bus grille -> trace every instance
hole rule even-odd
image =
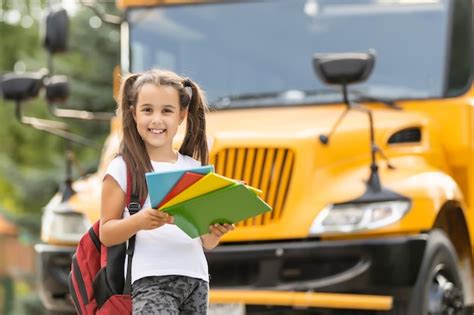
[[[291,180],[294,163],[294,154],[290,149],[274,148],[228,148],[220,151],[210,157],[210,163],[214,164],[216,173],[235,179],[242,180],[250,185],[263,191],[261,198],[267,202],[274,210],[256,217],[238,223],[237,226],[258,226],[267,224],[276,221],[282,216]]]

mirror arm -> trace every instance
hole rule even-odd
[[[57,117],[64,118],[72,118],[84,120],[108,121],[110,121],[115,115],[114,113],[106,112],[92,112],[81,110],[77,110],[65,109],[59,108],[52,103],[48,102],[48,108],[51,114]]]
[[[351,108],[351,104],[348,98],[348,94],[347,83],[343,83],[342,86],[343,99],[344,103],[348,106],[349,110]]]
[[[336,122],[333,126],[329,133],[327,135],[321,134],[319,137],[320,142],[325,145],[327,145],[332,135],[343,120],[347,114],[351,109],[351,107],[352,106],[348,105],[338,118]]]
[[[33,117],[22,116],[21,109],[21,101],[17,100],[15,102],[16,107],[15,110],[15,115],[18,121],[22,124],[30,126],[36,129],[62,138],[81,145],[92,147],[96,149],[101,149],[96,143],[85,138],[72,133],[67,130],[67,125],[63,123],[54,121],[41,119]]]
[[[388,158],[386,156],[380,148],[375,141],[375,132],[373,118],[373,114],[371,110],[363,107],[358,104],[354,103],[352,104],[360,106],[354,106],[353,108],[367,114],[369,119],[370,139],[371,163],[370,168],[371,172],[367,184],[371,191],[376,192],[381,192],[382,188],[378,170],[379,168],[376,158],[377,151],[387,163],[387,167],[390,169],[396,169],[389,162]]]
[[[351,102],[349,101],[348,97],[348,93],[347,84],[343,83],[342,86],[343,100],[344,102],[347,106],[344,111],[338,118],[336,122],[333,126],[330,131],[327,135],[321,134],[319,137],[320,142],[326,146],[329,142],[330,138],[347,114],[352,108],[353,107]]]
[[[370,134],[371,158],[371,163],[370,167],[371,171],[370,176],[368,182],[368,187],[372,188],[373,191],[378,192],[382,190],[380,179],[378,171],[379,168],[376,159],[376,150],[377,146],[375,142],[375,134],[373,120],[373,115],[371,110],[361,107],[357,108],[362,111],[367,113],[369,118]]]
[[[124,18],[120,16],[117,16],[101,12],[98,9],[95,5],[84,0],[80,0],[80,4],[90,9],[103,21],[109,24],[116,25],[121,25],[121,24],[124,20]]]
[[[72,149],[72,144],[70,140],[66,140],[66,153],[65,157],[66,167],[66,177],[63,184],[63,187],[60,188],[62,197],[60,202],[64,202],[70,199],[70,198],[75,192],[73,188],[72,187],[72,164],[74,160],[74,153]]]

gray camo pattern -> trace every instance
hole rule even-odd
[[[133,315],[196,315],[207,314],[209,285],[206,281],[199,279],[183,276],[172,275],[168,276],[152,276],[139,279],[134,282],[132,288],[132,295]]]

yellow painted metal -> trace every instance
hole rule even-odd
[[[235,154],[235,149],[231,148],[227,150],[226,164],[225,169],[225,176],[232,178],[233,176],[233,170],[235,162],[234,160]]]
[[[277,149],[288,148],[286,159],[277,155],[273,172],[277,169],[281,158],[282,182],[288,182],[292,176],[286,201],[282,192],[285,188],[280,185],[274,204],[273,216],[281,219],[258,227],[248,224],[226,236],[226,241],[239,240],[287,239],[307,237],[310,225],[319,211],[332,203],[343,202],[360,196],[365,190],[364,181],[368,178],[370,158],[367,116],[359,112],[350,112],[331,140],[330,145],[322,145],[318,140],[318,136],[329,131],[340,113],[344,110],[343,105],[315,106],[253,109],[249,110],[229,110],[210,114],[208,128],[215,141],[213,152],[219,152],[229,147],[248,148],[247,161],[253,161],[252,152],[258,148]],[[340,234],[340,238],[356,238],[360,236],[406,234],[428,229],[432,226],[437,212],[446,200],[457,199],[463,205],[465,195],[452,179],[450,165],[439,137],[448,129],[456,130],[448,118],[452,120],[461,120],[472,115],[455,115],[456,107],[467,105],[471,97],[467,94],[457,98],[441,100],[424,100],[398,103],[405,108],[416,105],[416,110],[409,109],[398,111],[387,109],[377,104],[369,105],[374,111],[377,144],[383,149],[397,169],[387,170],[386,163],[379,158],[381,178],[384,185],[413,199],[413,207],[401,222],[373,231],[364,231],[352,234]],[[418,144],[387,145],[388,137],[397,130],[418,125],[422,131],[422,141]],[[443,112],[442,123],[436,123],[423,110]],[[251,129],[243,130],[233,118],[237,114]],[[245,165],[244,179],[255,178]],[[458,135],[452,134],[452,141],[456,141]],[[258,172],[259,164],[256,160],[255,166]],[[266,189],[267,197],[272,190]],[[443,132],[439,129],[442,124]]]
[[[116,65],[113,70],[113,93],[114,99],[118,99],[120,86],[121,82],[121,71],[120,66]]]
[[[250,149],[246,157],[246,166],[244,176],[244,181],[248,183],[252,186],[251,181],[252,172],[252,168],[249,166],[254,164],[253,163],[255,154],[255,150],[251,149]],[[251,225],[252,221],[252,219],[248,219],[248,220],[238,224],[238,226],[242,226]]]
[[[256,179],[263,171],[263,149],[278,149],[273,172],[280,170],[282,183],[275,195],[273,216],[276,220],[256,226],[251,221],[239,224],[237,229],[226,236],[223,241],[245,241],[307,238],[311,224],[319,212],[330,204],[353,199],[361,195],[365,189],[364,181],[368,178],[370,161],[367,116],[363,113],[351,111],[326,147],[317,140],[319,135],[328,132],[344,109],[343,105],[320,106],[310,106],[218,111],[208,114],[208,135],[213,138],[211,158],[216,155],[216,169],[224,168],[227,148],[238,149],[239,154],[245,150],[247,155],[236,159],[244,162],[242,179],[252,185],[261,188]],[[382,183],[387,187],[412,199],[412,207],[403,219],[391,225],[375,230],[362,231],[350,234],[322,235],[323,239],[340,238],[351,239],[392,235],[404,235],[431,229],[438,212],[446,201],[455,200],[463,207],[469,229],[473,229],[474,216],[471,210],[474,203],[473,147],[472,126],[474,119],[474,104],[473,92],[449,99],[398,102],[404,111],[390,110],[376,104],[370,105],[374,112],[376,142],[385,152],[396,169],[390,171],[379,158]],[[80,181],[74,183],[74,188],[78,193],[73,199],[80,211],[92,213],[88,217],[97,219],[99,202],[92,197],[81,196],[89,193],[89,188]],[[419,126],[422,131],[422,141],[418,144],[387,145],[388,137],[401,128]],[[109,159],[118,149],[118,134],[120,123],[117,118],[111,124],[112,132],[100,163],[98,177]],[[239,121],[245,121],[250,129],[242,130]],[[286,199],[283,184],[290,182]],[[99,183],[93,186],[90,191],[98,191]],[[272,191],[271,186],[265,193],[268,198]],[[474,233],[470,233],[471,244],[474,244]],[[254,175],[250,166],[255,161]],[[234,120],[237,112],[241,120]],[[241,163],[236,161],[236,170]]]
[[[223,170],[225,166],[226,152],[220,152],[222,153],[217,156],[217,165],[216,163],[215,168],[219,170]]]
[[[282,291],[263,291],[241,290],[211,290],[210,295],[210,303],[240,303],[252,305],[266,305],[283,306],[328,308],[339,309],[368,310],[376,310],[387,311],[392,308],[393,300],[392,296],[363,295],[355,294],[342,294],[328,293],[306,292]]]
[[[224,237],[223,242],[305,239],[316,216],[329,205],[355,199],[364,193],[369,172],[370,154],[368,115],[358,111],[350,111],[327,145],[320,144],[318,137],[329,132],[346,106],[340,104],[295,106],[216,111],[207,115],[208,136],[214,138],[210,157],[217,170],[222,170],[264,191],[264,196],[275,208],[269,215],[239,223],[237,229]],[[381,238],[396,235],[411,235],[431,229],[442,206],[448,201],[455,201],[462,209],[469,229],[470,245],[474,243],[474,88],[454,98],[402,101],[396,102],[404,110],[396,111],[375,103],[363,105],[373,110],[376,142],[397,169],[389,170],[386,162],[377,157],[380,165],[380,176],[384,186],[411,199],[412,207],[401,220],[385,227],[351,233],[336,233],[320,235],[322,242],[337,239],[351,240]],[[354,307],[367,304],[367,309],[377,309],[376,302],[370,297],[358,295],[351,300],[352,295],[323,295],[319,293],[304,293],[284,292],[219,291],[212,290],[211,301],[274,304],[281,300],[288,305],[304,304],[306,298],[321,307]],[[71,198],[71,203],[92,221],[99,217],[101,177],[106,165],[118,148],[119,118],[111,122],[111,134],[104,149],[97,174],[74,182],[75,195]],[[402,128],[419,127],[422,135],[420,143],[388,144],[389,137]],[[123,8],[138,6],[169,5],[203,1],[169,0],[120,0],[119,5]],[[385,308],[390,297],[380,297]],[[270,154],[275,162],[270,167]]]
[[[273,161],[275,150],[276,149],[268,149],[266,153],[265,160],[265,162],[263,166],[263,172],[262,176],[261,185],[260,185],[263,192],[262,196],[266,201],[268,198],[268,191],[271,173],[273,165]],[[260,215],[256,218],[255,223],[258,225],[264,223],[264,215],[267,219],[270,215],[270,211],[265,214]]]
[[[274,217],[276,218],[280,218],[282,213],[285,199],[286,195],[287,186],[289,185],[290,179],[290,173],[292,172],[293,164],[293,154],[290,150],[289,152],[288,150],[282,174],[282,178],[280,182],[282,184],[281,187],[282,189],[283,187],[283,191],[279,191],[274,208],[275,214],[274,212]]]
[[[281,176],[281,172],[283,164],[283,159],[285,151],[284,149],[277,149],[275,161],[273,169],[273,175],[272,180],[268,189],[267,194],[268,194],[266,199],[270,205],[274,206],[274,211],[269,212],[269,217],[265,217],[266,222],[272,219],[276,219],[278,218],[275,214],[276,208],[275,210],[276,198],[279,194],[277,193],[279,185]]]
[[[238,148],[237,151],[237,155],[236,168],[234,176],[234,178],[239,180],[243,180],[243,173],[244,161],[245,155],[244,157],[245,151],[245,149],[243,148]]]

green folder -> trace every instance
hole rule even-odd
[[[174,223],[192,238],[209,233],[209,226],[216,223],[235,223],[266,212],[273,209],[254,193],[243,185],[239,183],[222,188],[180,203],[166,208],[160,209],[174,216]]]

